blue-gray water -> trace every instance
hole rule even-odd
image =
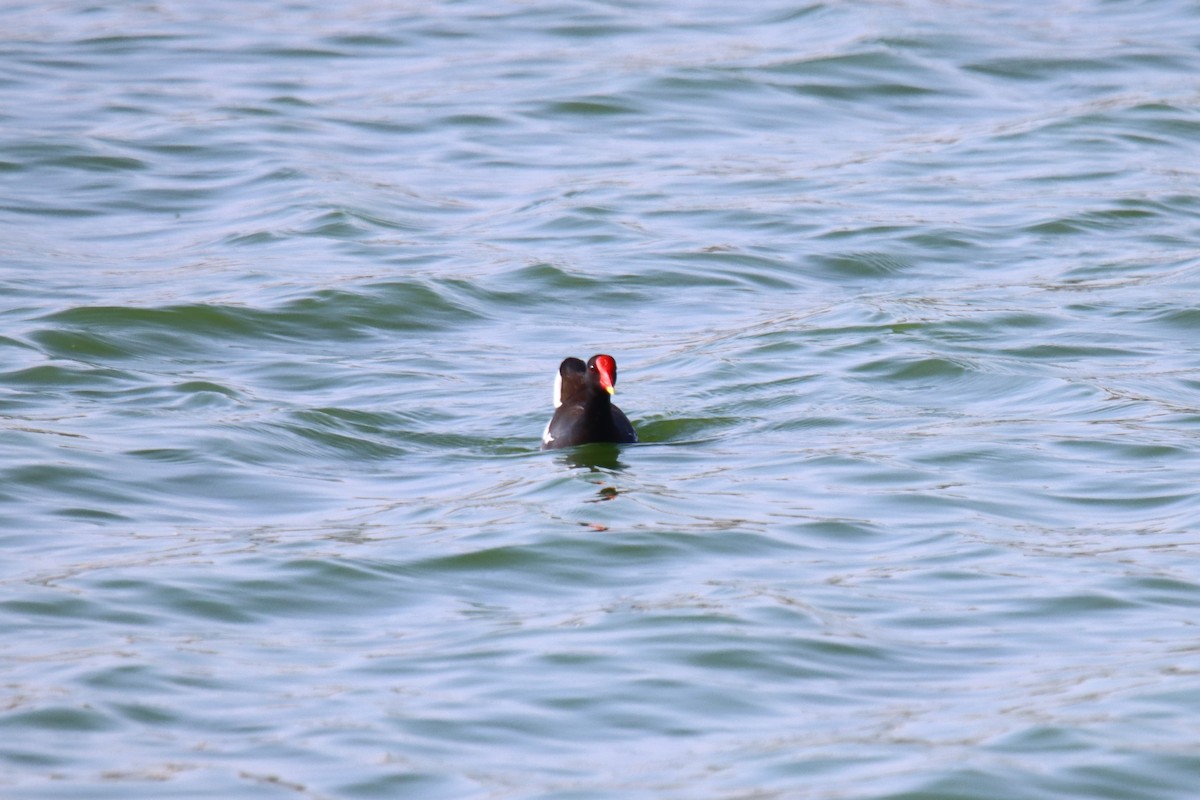
[[[1188,0],[760,2],[64,2],[3,5],[0,21],[0,796],[13,798],[882,799],[1193,798],[1200,779],[1200,8]],[[608,351],[620,362],[619,401],[641,431],[639,446],[538,453],[558,361]]]

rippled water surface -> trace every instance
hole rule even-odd
[[[19,798],[871,798],[875,799],[1195,798],[1200,769],[1200,8],[1182,0],[762,2],[164,3],[6,3],[0,15],[0,796]],[[619,398],[643,443],[539,453],[558,361],[603,351],[620,362]]]

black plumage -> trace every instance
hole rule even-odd
[[[592,357],[586,364],[578,358],[567,358],[560,365],[555,384],[555,412],[542,437],[542,449],[557,449],[595,442],[632,443],[637,441],[636,432],[627,417],[612,401],[617,375],[616,363],[612,356],[599,354]]]

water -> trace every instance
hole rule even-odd
[[[182,3],[7,5],[0,12],[0,632],[0,796],[19,798],[922,798],[1193,798],[1200,775],[1200,579],[1200,335],[1200,49],[1200,11],[1186,2],[890,3]],[[640,430],[639,446],[538,453],[558,361],[610,351],[621,365],[618,400]]]

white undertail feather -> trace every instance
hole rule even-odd
[[[556,409],[561,406],[562,402],[562,378],[561,373],[557,373],[555,377],[553,392],[553,400],[554,408]]]

